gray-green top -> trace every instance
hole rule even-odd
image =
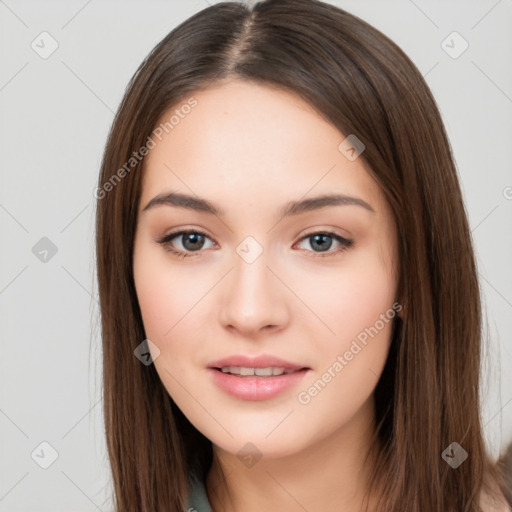
[[[200,480],[196,474],[191,475],[189,480],[190,484],[190,488],[189,495],[187,501],[187,507],[184,512],[213,512],[207,497],[206,489],[204,483]]]
[[[187,502],[187,509],[183,512],[213,512],[208,499],[205,486],[203,482],[195,474],[190,477],[190,490]],[[512,507],[509,511],[512,512]]]

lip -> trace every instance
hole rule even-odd
[[[274,376],[265,377],[261,376],[247,376],[243,377],[236,375],[225,373],[215,367],[210,367],[208,370],[214,383],[227,394],[239,399],[251,401],[260,401],[270,399],[298,384],[310,370],[309,368],[298,369],[291,373]],[[222,365],[225,366],[236,366],[234,365]],[[251,366],[254,367],[265,367],[263,366]],[[274,366],[273,364],[267,366]]]
[[[298,384],[310,369],[300,364],[288,361],[273,355],[263,354],[255,357],[243,355],[234,355],[208,363],[208,370],[214,383],[227,394],[239,399],[254,401],[267,400]],[[221,372],[221,368],[230,366],[256,368],[276,367],[294,371],[291,373],[274,376],[240,376]]]
[[[209,363],[207,368],[220,368],[229,366],[253,368],[277,367],[292,370],[310,369],[305,366],[300,364],[290,362],[275,356],[264,354],[255,357],[251,357],[243,355],[234,355]]]

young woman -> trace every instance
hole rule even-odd
[[[267,0],[250,7],[225,1],[199,12],[172,31],[146,58],[129,84],[108,139],[97,190],[97,258],[104,360],[104,413],[117,512],[308,510],[443,512],[508,511],[502,474],[486,450],[479,410],[481,307],[473,248],[453,157],[436,103],[421,74],[399,47],[370,25],[339,8],[314,0]]]

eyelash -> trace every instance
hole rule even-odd
[[[171,233],[158,240],[157,243],[163,245],[165,250],[173,254],[177,257],[183,259],[189,257],[194,257],[205,251],[199,250],[191,253],[187,253],[176,250],[170,244],[171,240],[185,234],[199,234],[208,238],[210,238],[208,235],[200,230],[195,229],[193,230],[182,230]],[[340,243],[341,247],[333,251],[329,251],[324,254],[316,252],[314,257],[323,257],[332,256],[343,252],[353,246],[353,241],[340,236],[335,233],[326,231],[315,232],[309,233],[301,238],[299,242],[315,235],[325,235],[334,239]],[[307,251],[311,253],[315,251]]]

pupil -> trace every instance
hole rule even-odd
[[[194,250],[200,248],[202,245],[202,243],[197,244],[199,243],[197,242],[203,242],[203,237],[201,234],[195,233],[191,233],[184,235],[185,237],[184,247],[189,250]],[[192,239],[192,244],[188,246],[188,242]]]
[[[332,243],[332,238],[328,235],[318,234],[313,236],[314,243],[311,245],[314,246],[314,244],[319,244],[320,251],[324,251],[329,249]],[[325,241],[325,238],[330,239],[331,239],[330,242],[326,243],[319,242],[319,239],[324,239]]]

